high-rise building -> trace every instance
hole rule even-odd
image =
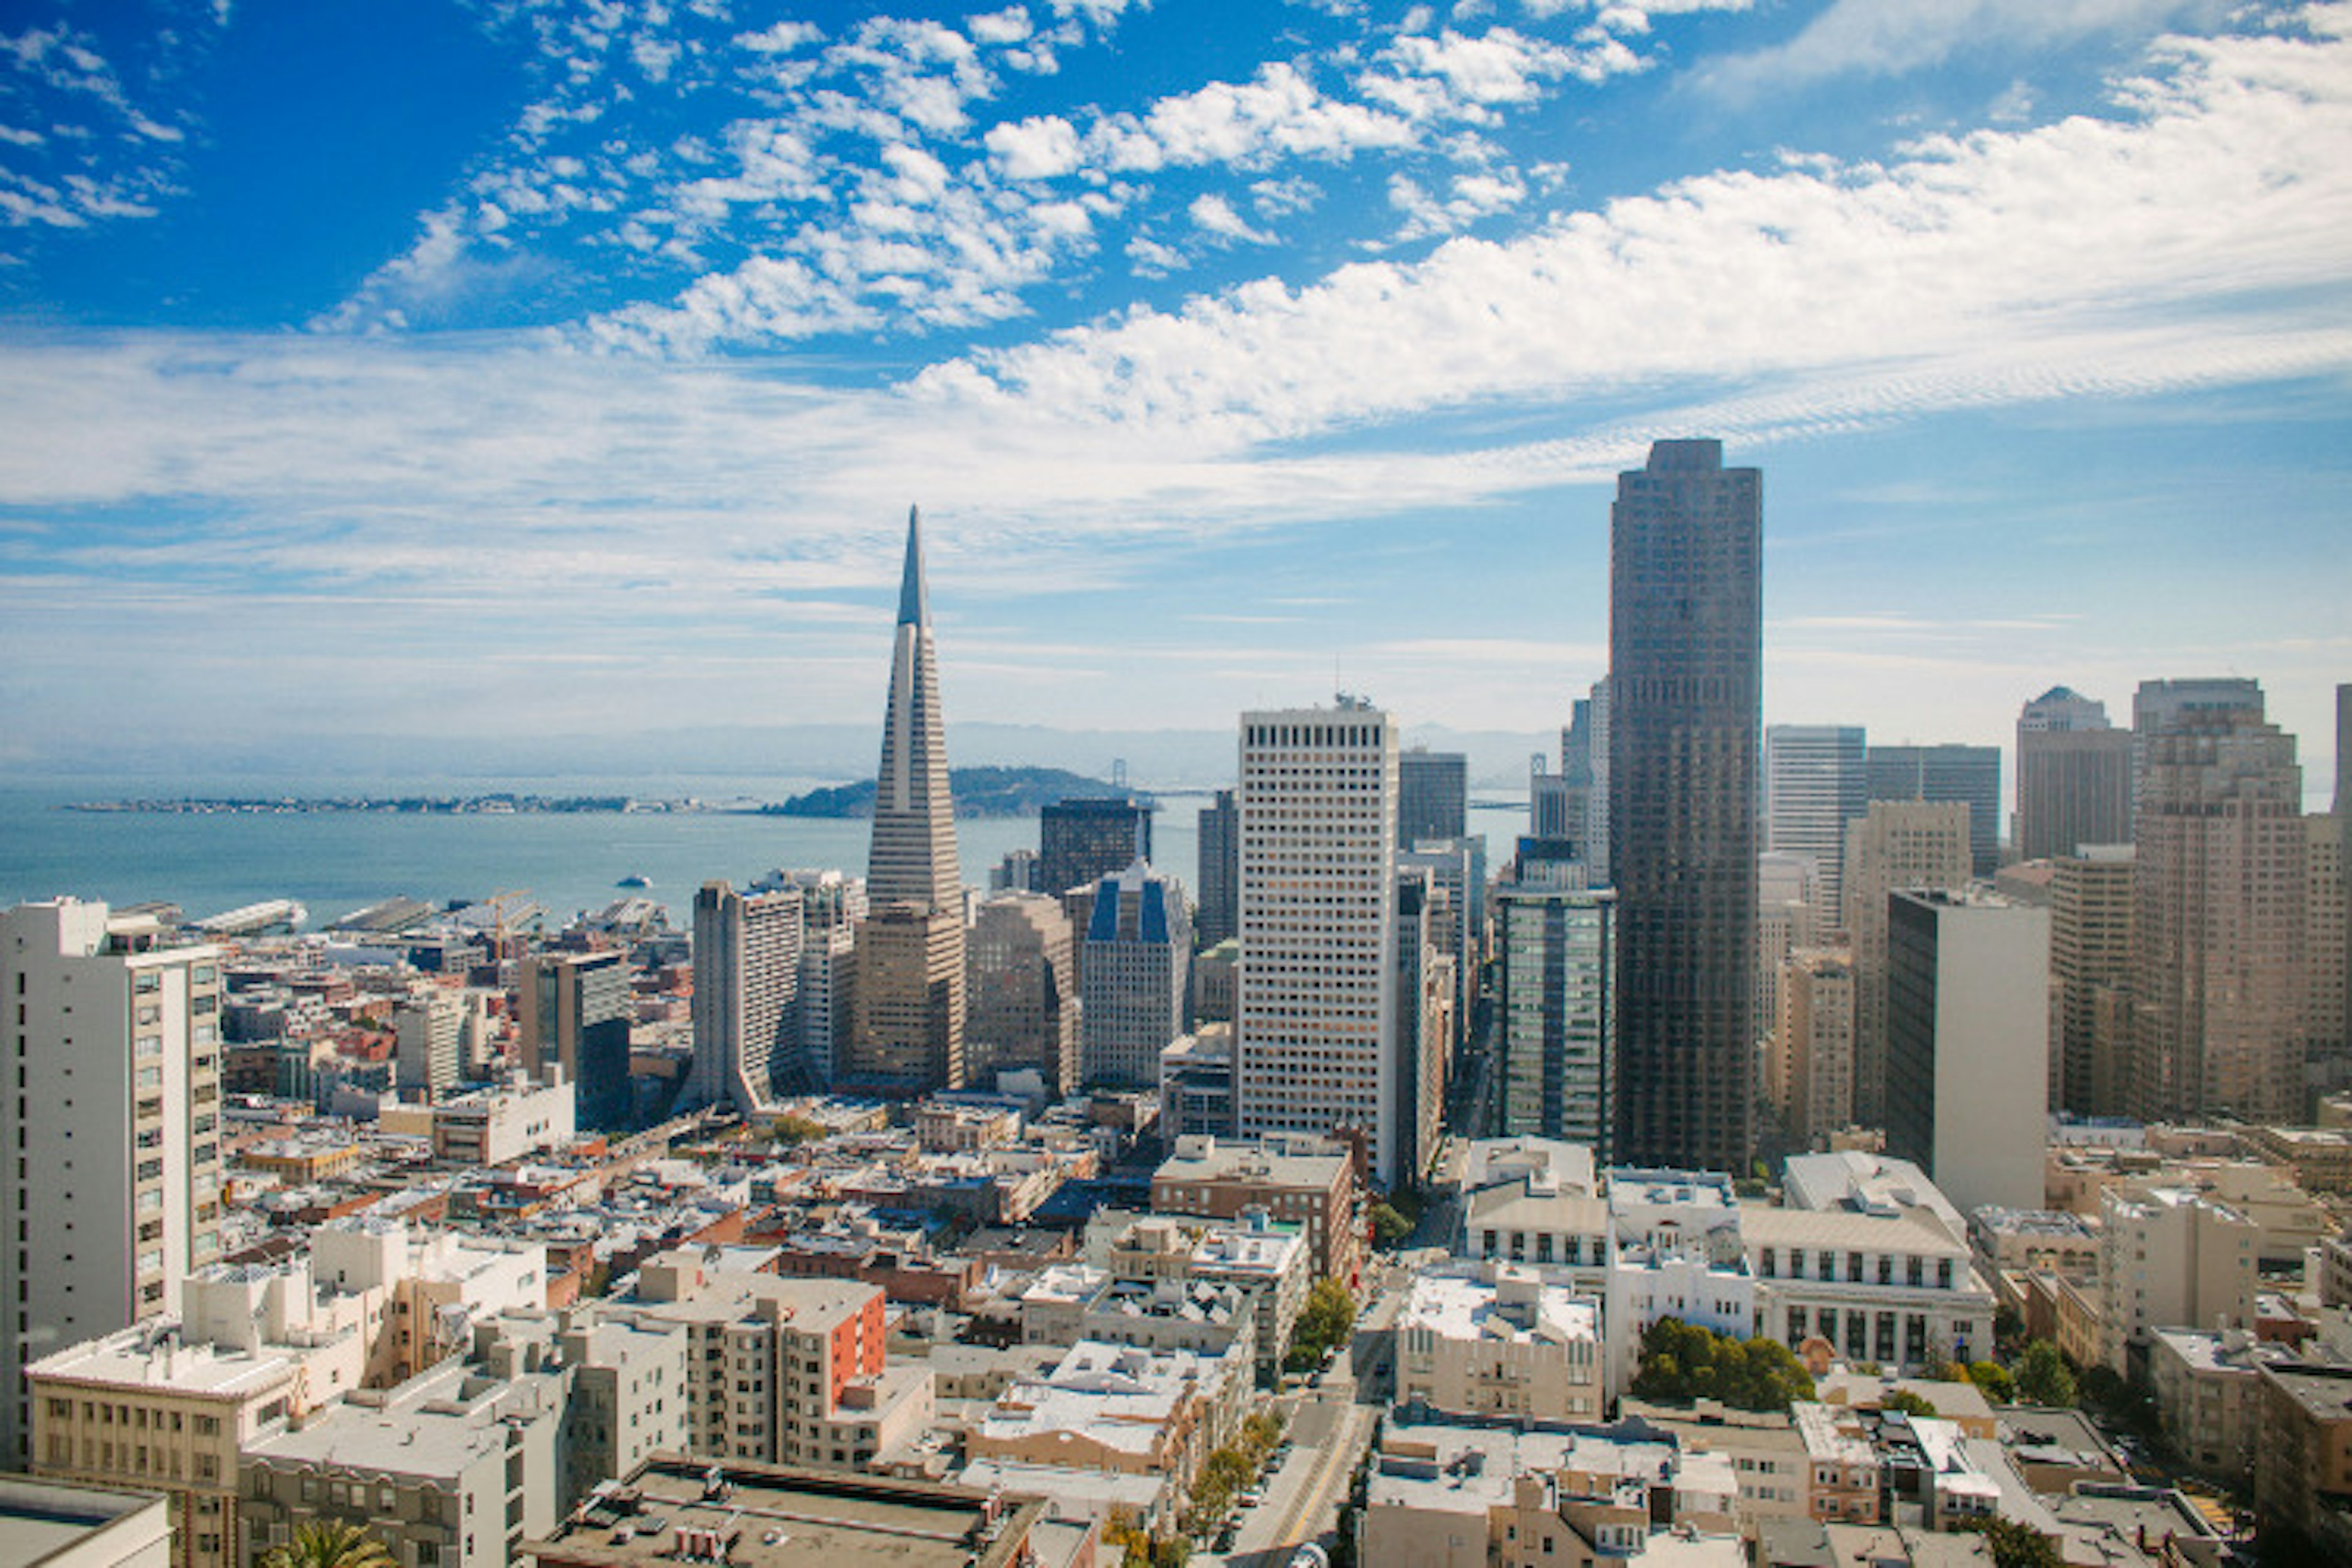
[[[1181,885],[1138,859],[1115,876],[1101,879],[1092,902],[1079,966],[1081,994],[1081,1078],[1087,1084],[1150,1089],[1159,1083],[1160,1055],[1184,1030],[1192,935]]]
[[[1467,835],[1466,756],[1457,752],[1432,752],[1417,746],[1400,754],[1397,843],[1407,847],[1425,839],[1456,839]]]
[[[1753,991],[1760,739],[1762,482],[1759,469],[1723,468],[1718,440],[1658,441],[1643,469],[1622,474],[1612,514],[1610,704],[1610,867],[1618,893],[1619,1160],[1645,1166],[1744,1171],[1752,1143]]]
[[[1852,952],[1849,949],[1804,947],[1792,952],[1782,970],[1776,1051],[1783,1065],[1779,1072],[1786,1085],[1784,1123],[1790,1146],[1801,1149],[1825,1148],[1828,1138],[1853,1123],[1855,989]]]
[[[1947,743],[1933,745],[1871,745],[1866,753],[1866,791],[1869,801],[1919,801],[1964,804],[1969,809],[1968,829],[1971,876],[1989,880],[2000,868],[1999,830],[2001,794],[1999,748]]]
[[[1570,798],[1569,820],[1558,834],[1548,835],[1538,826],[1537,836],[1567,837],[1579,840],[1590,886],[1610,886],[1610,777],[1612,734],[1612,684],[1605,677],[1589,689],[1589,697],[1572,702],[1570,722],[1562,732],[1561,772]]]
[[[66,899],[20,905],[0,915],[0,989],[13,1013],[5,1032],[14,1090],[0,1097],[0,1143],[8,1150],[5,1179],[0,1179],[0,1242],[13,1285],[0,1307],[0,1465],[26,1468],[34,1423],[21,1373],[27,1362],[176,1310],[181,1283],[217,1256],[221,1203],[220,953],[211,945],[172,946],[152,916],[110,915],[106,904]]]
[[[1901,889],[1958,890],[1969,881],[1969,810],[1963,804],[1874,800],[1864,816],[1849,825],[1844,875],[1844,922],[1855,967],[1855,1018],[1854,1116],[1864,1126],[1884,1126],[1887,1038],[1887,910],[1889,894]]]
[[[608,1130],[625,1125],[633,1110],[633,1088],[629,1072],[631,994],[628,956],[623,951],[549,952],[524,958],[518,973],[520,1051],[525,1067],[537,1075],[555,1065],[576,1089],[577,1120],[583,1128]]]
[[[977,1084],[1002,1070],[1034,1070],[1041,1075],[1049,1092],[1058,1097],[1074,1091],[1080,1082],[1079,1014],[1072,929],[1058,900],[1039,893],[1012,892],[983,902],[968,938],[966,1047],[968,1079]]]
[[[2352,1038],[2345,1034],[2347,1016],[2347,944],[2345,936],[2347,883],[2340,825],[2333,814],[2306,815],[2306,862],[2304,955],[2305,989],[2305,1049],[2306,1087],[2329,1095],[2352,1087]]]
[[[1475,1000],[1485,937],[1486,840],[1482,835],[1446,839],[1427,839],[1398,846],[1397,863],[1400,868],[1426,868],[1433,876],[1433,896],[1430,902],[1433,950],[1447,959],[1455,981],[1449,1011],[1454,1020],[1466,1023]]]
[[[1400,865],[1397,871],[1394,1059],[1390,1078],[1394,1102],[1389,1120],[1398,1131],[1398,1167],[1417,1179],[1433,1162],[1442,1128],[1445,1064],[1449,1047],[1454,999],[1453,962],[1435,939],[1451,922],[1443,890],[1430,867]]]
[[[413,1092],[436,1102],[457,1088],[462,1079],[461,1039],[467,1020],[468,1004],[464,992],[436,987],[419,991],[397,1002],[393,1012],[395,1041],[395,1084],[404,1093]]]
[[[1076,797],[1047,805],[1040,812],[1039,890],[1057,895],[1075,886],[1096,883],[1117,874],[1138,859],[1150,859],[1152,807],[1134,797]]]
[[[2339,839],[2338,860],[2347,889],[2352,889],[2352,682],[2336,687],[2335,773],[2332,812],[2337,826]],[[2347,915],[2346,949],[2347,990],[2341,1037],[2348,1052],[2352,1050],[2352,914]]]
[[[2042,1205],[2049,1047],[2050,910],[2010,902],[1988,892],[1906,891],[1891,894],[1887,919],[1888,1023],[1886,1153],[1916,1163],[1964,1215],[1988,1205],[2027,1210]]]
[[[2265,720],[2261,689],[2254,682],[2146,682],[2135,701],[2135,731],[2140,756],[2133,910],[2132,1109],[2142,1120],[2201,1120],[2226,1112],[2252,1121],[2295,1121],[2304,1114],[2302,938],[2307,896],[2301,773],[2294,738]]]
[[[1385,1184],[1399,1176],[1400,1137],[1393,1117],[1394,955],[1396,728],[1389,715],[1360,699],[1344,698],[1333,708],[1246,712],[1240,722],[1240,931],[1242,960],[1235,1032],[1237,1121],[1242,1138],[1360,1128],[1367,1136],[1374,1173]]]
[[[1198,875],[1200,882],[1195,937],[1203,948],[1213,947],[1238,935],[1239,820],[1234,790],[1218,790],[1211,805],[1201,808],[1198,815]]]
[[[962,1087],[965,1011],[965,918],[933,635],[925,584],[919,511],[910,509],[891,673],[874,808],[867,887],[869,914],[856,931],[850,1031],[835,1067],[838,1083],[865,1091],[903,1096]]]
[[[2075,854],[2082,846],[2127,844],[2131,836],[2133,734],[2110,727],[2104,704],[2060,686],[2024,705],[2017,727],[2017,811],[2013,844],[2019,859],[2045,859]]]
[[[1846,823],[1866,812],[1865,731],[1860,726],[1812,725],[1773,725],[1765,731],[1766,784],[1766,848],[1774,853],[1804,855],[1813,859],[1826,908],[1839,907]]]
[[[2098,1025],[2103,994],[2111,1011],[2130,977],[2133,853],[2131,846],[2087,846],[2053,862],[2051,885],[2052,980],[2058,992],[2058,1037],[2053,1047],[2060,1058],[2056,1108],[2081,1116],[2120,1116],[2126,1111],[2125,1063],[2116,1056],[2112,1028],[2104,1037]]]
[[[769,1107],[783,1082],[799,1081],[801,1073],[787,1067],[801,1049],[800,983],[804,953],[804,924],[801,893],[796,888],[738,895],[724,880],[712,880],[697,892],[693,913],[694,992],[690,1005],[695,1052],[685,1101],[692,1107],[730,1105],[747,1118]]]
[[[799,893],[802,913],[802,957],[797,989],[798,1047],[772,1064],[778,1094],[810,1092],[828,1088],[834,1079],[836,1056],[849,1033],[856,928],[869,912],[865,880],[835,869],[779,870],[760,879],[750,890],[756,893],[789,889]]]
[[[1522,855],[1512,876],[1496,889],[1496,941],[1500,970],[1496,1025],[1500,1046],[1499,1133],[1505,1137],[1537,1136],[1584,1143],[1601,1164],[1612,1163],[1615,1126],[1614,1079],[1616,1049],[1614,894],[1590,888],[1581,864]]]

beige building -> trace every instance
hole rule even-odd
[[[1808,948],[1791,952],[1782,973],[1777,1050],[1785,1067],[1787,1088],[1786,1129],[1792,1146],[1822,1147],[1830,1134],[1854,1121],[1855,974],[1852,950]]]
[[[1248,1358],[1081,1341],[1045,1375],[1014,1381],[967,1436],[968,1458],[1068,1466],[1132,1475],[1159,1473],[1172,1478],[1179,1491],[1189,1490],[1208,1454],[1229,1440],[1238,1426],[1252,1378]]]
[[[1574,1422],[1597,1421],[1606,1411],[1599,1302],[1542,1279],[1533,1269],[1499,1262],[1419,1274],[1396,1323],[1396,1397],[1398,1402],[1453,1414]]]
[[[1962,802],[1871,801],[1867,816],[1852,820],[1846,830],[1843,889],[1844,921],[1853,957],[1855,1001],[1854,1110],[1856,1119],[1870,1127],[1883,1125],[1886,1068],[1886,941],[1888,896],[1905,889],[1958,889],[1968,885],[1971,868],[1969,807]]]
[[[1313,1275],[1336,1279],[1353,1288],[1360,1271],[1366,1244],[1359,1216],[1362,1191],[1351,1156],[1342,1146],[1311,1139],[1244,1142],[1190,1135],[1178,1139],[1173,1154],[1153,1173],[1151,1205],[1155,1212],[1235,1220],[1253,1208],[1264,1209],[1276,1223],[1299,1226],[1307,1237]]]
[[[1738,1490],[1737,1517],[1743,1531],[1764,1518],[1811,1518],[1809,1458],[1803,1440],[1786,1412],[1745,1412],[1701,1398],[1689,1407],[1656,1405],[1628,1398],[1619,1401],[1620,1419],[1634,1419],[1672,1434],[1685,1453],[1720,1455],[1732,1468]]]
[[[1893,1368],[1917,1368],[1989,1354],[1993,1343],[1994,1296],[1972,1267],[1969,1250],[1928,1207],[1906,1205],[1810,1210],[1746,1205],[1742,1214],[1742,1239],[1756,1282],[1757,1331],[1797,1349],[1818,1336],[1846,1360],[1874,1361]]]
[[[171,1558],[171,1525],[166,1498],[152,1490],[124,1491],[10,1475],[0,1475],[0,1560],[26,1568],[167,1568]]]
[[[0,1143],[10,1151],[0,1185],[0,1242],[14,1287],[0,1309],[0,1465],[31,1464],[33,1418],[19,1370],[28,1363],[174,1310],[179,1281],[217,1257],[222,1182],[219,951],[210,946],[173,946],[152,916],[110,916],[105,904],[62,898],[0,912],[0,986],[16,1022],[5,1037],[15,1092],[0,1095]]]
[[[2163,1429],[2184,1463],[2242,1485],[2252,1478],[2259,1429],[2260,1366],[2266,1361],[2293,1359],[2285,1347],[2259,1345],[2251,1331],[2237,1329],[2219,1333],[2184,1328],[2151,1330],[2148,1340],[2148,1379]]]
[[[1058,899],[1038,893],[1016,891],[1001,894],[982,904],[967,941],[966,1059],[969,1080],[986,1084],[999,1069],[1039,1071],[1050,1094],[1075,1093],[1080,1080],[1080,1011],[1074,931]]]
[[[312,1234],[312,1268],[320,1285],[352,1293],[389,1292],[389,1308],[370,1352],[364,1384],[381,1388],[405,1381],[441,1361],[464,1352],[471,1342],[472,1324],[508,1310],[545,1307],[547,1274],[544,1248],[540,1244],[413,1229],[404,1220],[357,1215],[331,1222]]]
[[[432,1132],[436,1158],[446,1163],[468,1167],[488,1167],[507,1164],[538,1152],[560,1148],[572,1142],[576,1132],[574,1085],[562,1079],[560,1068],[551,1070],[551,1082],[539,1083],[519,1071],[507,1082],[469,1091],[442,1102],[433,1110]]]
[[[2158,1188],[2136,1196],[2108,1191],[2102,1198],[2103,1250],[2100,1275],[2100,1362],[2122,1373],[2128,1346],[2147,1343],[2153,1330],[2167,1328],[2251,1326],[2254,1318],[2259,1228],[2235,1209],[2180,1188]]]
[[[2119,1115],[2126,1103],[2126,1063],[2117,1050],[2100,1050],[2099,998],[2103,991],[2112,997],[2127,984],[2130,966],[2133,853],[2129,845],[2084,847],[2053,861],[2051,887],[2051,972],[2058,1005],[2056,1108],[2082,1115]]]
[[[2323,1562],[2352,1560],[2352,1531],[2338,1500],[2352,1490],[2352,1367],[2284,1363],[2261,1368],[2259,1455],[2256,1474],[2256,1509],[2265,1524],[2285,1524],[2306,1534]]]
[[[2322,1085],[2329,1089],[2352,1086],[2352,1038],[2347,1038],[2347,1020],[2352,1020],[2352,1003],[2347,1003],[2347,966],[2352,964],[2352,943],[2347,942],[2347,889],[2345,846],[2348,837],[2345,823],[2335,814],[2305,815],[2305,892],[2303,971],[2305,986],[2305,1050]]]
[[[383,1543],[403,1568],[509,1568],[523,1538],[548,1533],[560,1515],[562,1434],[568,1373],[532,1373],[506,1380],[450,1363],[394,1388],[358,1392],[295,1429],[266,1430],[245,1444],[238,1478],[240,1542],[234,1561],[251,1568],[305,1524],[331,1521],[352,1524]]]

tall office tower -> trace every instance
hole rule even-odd
[[[1433,931],[1446,924],[1442,896],[1429,868],[1401,865],[1397,868],[1394,913],[1397,1004],[1390,1084],[1394,1101],[1388,1119],[1398,1131],[1398,1166],[1413,1180],[1425,1172],[1434,1156],[1442,1107],[1442,1082],[1433,1083],[1433,1068],[1444,1055],[1436,1036],[1451,1009],[1451,996],[1440,999],[1431,994],[1439,974],[1450,963],[1435,947]]]
[[[1580,841],[1590,885],[1604,887],[1611,882],[1609,812],[1612,731],[1612,683],[1606,677],[1590,687],[1588,697],[1572,702],[1570,722],[1562,734],[1561,773],[1569,791],[1580,806],[1571,805],[1570,824],[1558,835],[1545,835],[1539,827],[1537,836],[1570,837]]]
[[[1425,839],[1459,839],[1467,833],[1466,756],[1457,752],[1431,752],[1417,746],[1400,754],[1398,845],[1409,846]]]
[[[2017,726],[2017,811],[2013,844],[2019,859],[2043,859],[2074,855],[2081,846],[2130,842],[2133,732],[2110,727],[2104,704],[2061,686],[2025,704]]]
[[[2143,1120],[2201,1120],[2226,1112],[2252,1121],[2297,1121],[2303,1116],[2303,925],[2306,896],[2301,773],[2294,738],[2266,721],[2257,684],[2148,681],[2135,700],[2135,727],[2140,754],[2133,916],[2132,1110]]]
[[[2347,959],[2346,937],[2347,885],[2339,821],[2333,814],[2311,814],[2303,818],[2306,831],[2306,862],[2305,924],[2305,1085],[2322,1093],[2335,1093],[2352,1086],[2352,1038],[2346,1035]]]
[[[1805,855],[1814,860],[1826,908],[1839,907],[1846,823],[1866,812],[1865,731],[1860,726],[1774,725],[1766,730],[1766,847],[1773,853]]]
[[[2116,1054],[2111,1029],[2104,1051],[2098,1025],[2102,994],[2113,1000],[2128,984],[2131,963],[2133,850],[2129,845],[2091,846],[2053,861],[2050,905],[2052,916],[2052,979],[2058,991],[2059,1024],[2055,1050],[2060,1058],[2056,1108],[2076,1115],[2119,1116],[2126,1111],[2125,1064]]]
[[[2352,888],[2352,682],[2337,686],[2334,791],[2332,805],[2339,834],[2339,861],[2347,888]],[[2347,992],[2342,1037],[2348,1050],[2352,1050],[2352,915],[2347,915],[2346,939]]]
[[[1887,1035],[1887,910],[1889,894],[1904,889],[1959,889],[1970,879],[1969,810],[1964,804],[1874,800],[1864,816],[1849,825],[1844,875],[1844,925],[1854,957],[1856,988],[1854,1114],[1864,1126],[1885,1126]]]
[[[560,1067],[564,1079],[575,1086],[577,1121],[581,1127],[605,1130],[622,1127],[631,1117],[634,1095],[629,1068],[631,993],[627,953],[612,951],[590,952],[548,952],[524,958],[518,973],[520,1048],[524,1067],[542,1076],[550,1066]]]
[[[856,930],[851,1027],[835,1075],[843,1086],[902,1097],[963,1086],[965,919],[933,636],[924,580],[919,511],[910,510],[891,675],[875,801],[867,886],[869,915]]]
[[[217,1257],[221,1201],[220,953],[214,946],[171,946],[152,915],[110,915],[107,905],[64,899],[21,905],[0,914],[0,990],[13,1012],[5,1032],[13,1066],[13,1092],[0,1095],[0,1143],[9,1151],[0,1189],[0,1239],[14,1284],[0,1305],[0,1465],[26,1468],[33,1421],[21,1373],[26,1363],[177,1309],[181,1282]]]
[[[802,957],[797,989],[799,1036],[797,1051],[786,1054],[774,1071],[780,1095],[820,1090],[832,1085],[836,1055],[847,1038],[855,955],[855,931],[869,913],[865,879],[833,869],[778,870],[758,879],[750,889],[755,893],[790,889],[799,893],[802,910]]]
[[[1964,804],[1968,806],[1971,876],[1989,880],[1999,868],[2000,755],[1999,748],[1948,743],[1927,746],[1870,746],[1866,752],[1867,798],[1871,801],[1919,801]]]
[[[1399,766],[1395,726],[1389,716],[1360,699],[1342,697],[1334,708],[1245,712],[1240,721],[1239,774],[1241,970],[1235,1029],[1237,1121],[1242,1138],[1295,1131],[1324,1135],[1341,1126],[1364,1130],[1377,1179],[1387,1184],[1402,1175],[1391,1048],[1399,1001],[1394,993],[1395,799]]]
[[[437,1100],[457,1088],[462,1078],[460,1042],[467,1021],[468,1005],[465,993],[436,987],[413,994],[395,1004],[393,1017],[395,1039],[395,1084],[404,1092],[415,1091],[426,1100]]]
[[[1612,512],[1610,751],[1610,858],[1618,900],[1619,1160],[1637,1165],[1743,1172],[1752,1145],[1753,1009],[1761,671],[1761,474],[1754,468],[1724,469],[1718,440],[1658,441],[1644,469],[1622,475]]]
[[[729,1105],[747,1118],[769,1107],[782,1086],[806,1080],[806,1069],[792,1060],[801,1051],[800,984],[804,951],[804,922],[801,892],[795,888],[739,895],[724,880],[712,880],[698,890],[693,909],[692,955],[694,987],[691,1006],[694,1054],[685,1104],[693,1107]]]
[[[1040,891],[1040,858],[1036,852],[1024,848],[1015,848],[1007,852],[998,867],[990,872],[989,889],[991,893]]]
[[[1759,908],[1757,915],[1755,1026],[1759,1040],[1777,1040],[1780,1024],[1783,973],[1794,951],[1820,945],[1825,932],[1842,929],[1835,905],[1823,905],[1818,861],[1810,855],[1768,851],[1759,856]],[[1765,1064],[1769,1080],[1779,1071],[1780,1056],[1769,1053]],[[1785,1079],[1778,1079],[1777,1096],[1776,1103],[1785,1100]]]
[[[1184,1032],[1192,938],[1181,884],[1137,859],[1117,875],[1100,880],[1092,902],[1078,968],[1083,1005],[1080,1018],[1081,1079],[1087,1084],[1150,1089],[1159,1082],[1160,1053]]]
[[[1436,924],[1432,939],[1435,951],[1450,959],[1455,980],[1450,1015],[1457,1026],[1467,1023],[1476,998],[1479,968],[1484,957],[1486,867],[1486,840],[1481,835],[1399,845],[1396,858],[1400,868],[1426,868],[1433,875],[1432,919]]]
[[[1238,935],[1239,832],[1235,791],[1224,788],[1216,792],[1213,804],[1198,813],[1197,875],[1200,882],[1195,931],[1196,941],[1205,949],[1215,946]]]
[[[1586,811],[1585,796],[1571,788],[1565,774],[1550,772],[1548,757],[1541,752],[1531,753],[1529,774],[1530,837],[1559,842],[1572,842],[1582,826]]]
[[[1540,1136],[1585,1143],[1601,1164],[1613,1163],[1617,1026],[1614,991],[1616,959],[1614,893],[1588,887],[1581,864],[1522,855],[1512,876],[1496,889],[1496,948],[1500,968],[1496,1026],[1500,1047],[1499,1134]]]
[[[1888,912],[1889,1003],[1886,1152],[1917,1163],[1965,1215],[1988,1204],[2027,1210],[2043,1205],[2043,1158],[2047,1118],[2051,911],[1980,892],[1925,890],[1893,893]]]
[[[1055,896],[1075,886],[1096,883],[1118,874],[1138,859],[1149,860],[1151,855],[1151,806],[1132,797],[1076,797],[1045,805],[1040,814],[1039,889]]]
[[[1080,1082],[1079,1008],[1075,972],[1073,931],[1058,900],[1039,893],[1012,892],[983,902],[968,940],[966,1047],[967,1076],[975,1085],[1003,1070],[1039,1072],[1049,1092],[1057,1098],[1076,1090]]]
[[[1784,1122],[1790,1146],[1799,1149],[1825,1148],[1830,1136],[1853,1123],[1855,989],[1852,952],[1843,948],[1801,948],[1791,952],[1780,980],[1781,1006],[1774,1048],[1784,1065],[1780,1069],[1787,1086]]]

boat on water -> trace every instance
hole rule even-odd
[[[635,873],[624,877],[617,881],[615,886],[622,889],[648,889],[652,886],[651,879],[644,874]]]

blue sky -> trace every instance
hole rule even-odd
[[[1767,474],[1768,721],[1865,722],[1881,740],[2004,740],[2021,700],[2061,681],[2127,709],[2143,676],[2258,675],[2320,786],[2332,773],[2332,683],[2351,677],[2352,5],[2221,5],[2200,0],[1516,0],[1433,5],[1048,0],[996,9],[754,5],[744,0],[24,3],[0,30],[0,765],[69,756],[100,734],[293,747],[322,732],[469,736],[877,719],[904,508],[924,504],[950,720],[1217,728],[1243,707],[1315,700],[1339,678],[1418,723],[1537,731],[1603,670],[1609,494],[1654,436],[1711,433]]]

